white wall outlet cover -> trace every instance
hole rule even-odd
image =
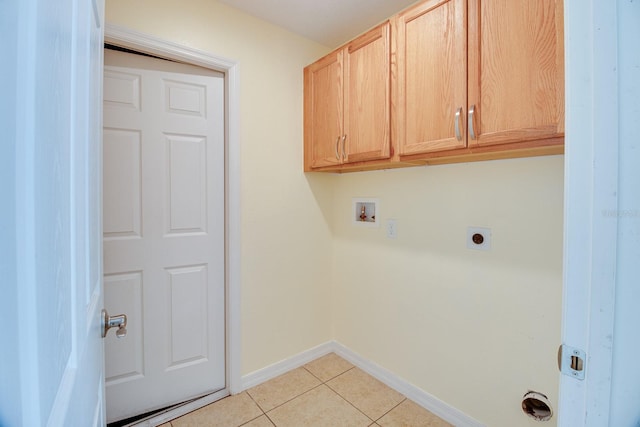
[[[397,222],[395,219],[387,219],[386,224],[386,234],[387,238],[392,239],[397,239],[398,237]]]
[[[484,227],[468,227],[467,232],[466,245],[468,249],[480,250],[487,251],[491,249],[491,229]]]

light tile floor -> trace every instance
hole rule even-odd
[[[208,426],[233,427],[300,427],[304,426],[321,427],[367,427],[371,426],[388,427],[443,427],[452,426],[335,354],[327,355],[237,395],[228,397],[165,424],[161,427],[185,427]]]

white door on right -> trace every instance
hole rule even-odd
[[[109,333],[105,345],[107,420],[116,421],[220,390],[225,387],[225,204],[224,75],[211,70],[133,54],[105,50],[104,93],[104,270],[105,305],[113,315],[123,313],[128,315],[127,336],[120,339]]]

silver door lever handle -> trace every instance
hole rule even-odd
[[[108,330],[114,327],[117,327],[116,336],[118,338],[122,338],[126,336],[127,332],[126,326],[127,324],[127,316],[124,314],[113,316],[109,316],[108,312],[104,308],[102,311],[102,338],[106,337]]]

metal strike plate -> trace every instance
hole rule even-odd
[[[562,374],[567,375],[580,380],[584,380],[585,376],[585,371],[586,355],[585,351],[565,345],[560,345],[558,352],[558,360],[559,368]]]

